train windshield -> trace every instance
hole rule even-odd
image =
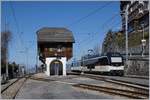
[[[122,62],[122,58],[120,57],[111,57],[111,62],[114,63],[121,63]]]
[[[123,65],[123,62],[122,57],[120,53],[109,53],[107,54],[109,61],[110,59],[110,64],[114,66],[119,66]]]

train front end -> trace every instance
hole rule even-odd
[[[108,57],[110,66],[109,65],[110,74],[114,75],[118,75],[123,76],[124,74],[124,63],[122,55],[119,53],[108,53],[107,56]]]

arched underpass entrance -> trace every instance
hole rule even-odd
[[[57,60],[53,60],[50,65],[50,75],[62,75],[63,73],[63,65],[61,61]]]

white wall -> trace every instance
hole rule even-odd
[[[46,75],[50,76],[50,65],[53,60],[57,60],[56,59],[56,57],[50,57],[46,58],[46,68],[47,66],[45,73]],[[66,76],[66,57],[61,57],[61,59],[57,59],[58,60],[62,62],[63,66],[63,76]]]

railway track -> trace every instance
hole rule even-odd
[[[30,76],[24,76],[26,77],[19,78],[15,81],[7,86],[7,87],[2,90],[1,91],[1,97],[4,99],[15,99],[16,96],[20,89],[23,85],[25,82]]]
[[[147,99],[148,97],[148,93],[146,93],[139,91],[134,91],[122,89],[119,89],[110,87],[98,86],[86,84],[76,84],[72,86],[76,87],[86,89],[98,91],[107,93],[112,94],[123,96],[135,99]]]
[[[116,85],[116,82],[114,82],[115,84],[113,87],[108,85],[100,85],[100,83],[97,87],[97,85],[87,84],[82,84],[74,82],[73,83],[71,82],[64,82],[61,80],[55,80],[47,79],[39,78],[35,78],[31,77],[33,78],[29,78],[32,79],[40,81],[48,82],[53,81],[66,84],[69,84],[75,87],[80,88],[92,90],[97,91],[103,92],[115,95],[118,95],[130,98],[139,99],[147,99],[149,96],[149,90],[145,89],[146,88],[137,87],[130,85],[126,85],[124,86],[123,84],[118,84],[118,82]],[[119,88],[118,87],[119,85],[121,85],[119,86],[123,88]],[[110,82],[106,81],[109,83],[113,83],[109,81]]]
[[[130,81],[123,80],[117,79],[117,76],[116,79],[109,76],[99,75],[92,74],[88,74],[86,73],[82,74],[78,72],[74,72],[72,73],[67,73],[70,74],[77,75],[90,78],[98,80],[109,81],[107,82],[117,83],[115,84],[119,83],[118,84],[124,83],[122,84],[128,84],[126,85],[130,84],[128,85],[134,85],[147,88],[150,86],[148,85],[142,84],[130,82]],[[129,78],[136,78],[134,77],[126,77]],[[146,79],[144,78],[138,78],[141,79]],[[123,77],[121,78],[127,78],[125,77],[127,76]]]
[[[7,89],[19,80],[21,78],[19,78],[7,86],[5,88],[1,89],[1,94]]]
[[[94,79],[99,80],[105,81],[110,83],[119,84],[117,85],[122,85],[130,87],[140,88],[141,90],[141,88],[144,89],[148,90],[149,86],[141,84],[139,84],[127,81],[120,80],[112,78],[100,76],[87,74],[82,74],[84,75],[80,75],[80,76]]]
[[[123,88],[128,88],[126,89],[128,93],[129,92],[131,94],[129,90],[132,90],[138,92],[136,91],[140,91],[140,93],[142,93],[148,96],[146,97],[149,97],[149,86],[135,83],[130,82],[121,80],[113,79],[115,78],[104,77],[100,75],[98,76],[99,75],[85,74],[81,74],[77,73],[79,74],[75,73],[77,75],[82,76],[80,77],[85,77],[93,79],[102,81],[112,84],[114,86],[116,86],[116,88],[119,86]],[[113,90],[113,89],[111,86],[112,90]],[[125,91],[124,89],[123,91]],[[82,85],[83,87],[83,84]]]

